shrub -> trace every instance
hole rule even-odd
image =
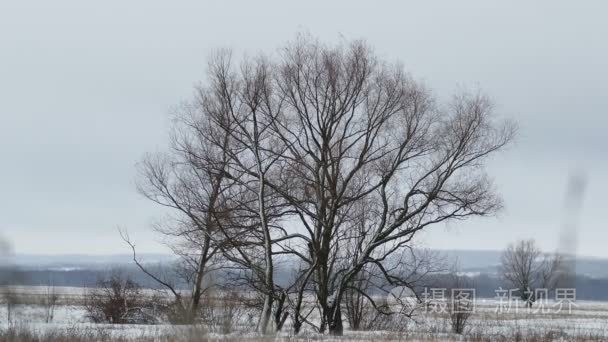
[[[101,280],[97,282],[97,288],[91,290],[86,294],[85,301],[85,306],[87,313],[87,317],[92,321],[96,323],[131,324],[151,324],[157,322],[153,314],[154,310],[154,306],[153,301],[142,293],[141,288],[137,283],[128,278],[124,278],[119,273],[114,273],[109,279]]]

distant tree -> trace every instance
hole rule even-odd
[[[16,294],[14,289],[11,286],[7,285],[0,288],[0,295],[4,304],[6,305],[6,317],[8,323],[13,323],[13,312],[15,305],[17,305],[19,301],[18,295]]]
[[[54,317],[55,309],[57,302],[59,298],[59,294],[57,293],[56,288],[52,280],[49,279],[45,292],[44,297],[41,303],[45,310],[45,319],[46,323],[51,323]]]
[[[562,261],[562,257],[558,254],[548,254],[541,251],[534,240],[521,240],[509,245],[503,253],[501,257],[501,271],[503,279],[506,280],[511,288],[519,290],[520,297],[525,303],[530,308],[536,299],[536,289],[543,289],[551,290],[555,288],[559,278]]]

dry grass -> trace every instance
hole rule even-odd
[[[492,305],[480,306],[461,335],[452,333],[448,314],[422,313],[413,320],[405,318],[399,320],[392,316],[382,318],[380,326],[374,326],[372,331],[345,331],[344,337],[335,337],[304,331],[299,336],[291,336],[289,324],[285,327],[286,331],[276,336],[259,336],[254,333],[256,315],[251,313],[243,304],[244,299],[228,292],[205,298],[205,311],[199,324],[193,326],[164,324],[160,326],[121,327],[97,326],[86,323],[75,323],[67,327],[65,323],[60,321],[58,326],[51,325],[37,326],[36,322],[45,322],[41,317],[32,317],[33,313],[27,310],[22,313],[16,309],[15,314],[16,321],[36,323],[32,325],[11,325],[0,332],[0,342],[5,341],[57,341],[61,342],[84,341],[157,341],[161,342],[214,341],[319,341],[323,340],[344,341],[496,341],[536,342],[555,341],[608,341],[608,323],[602,324],[608,313],[608,303],[582,303],[572,315],[558,314],[549,314],[543,315],[522,313],[516,314],[495,314]],[[5,317],[0,317],[0,322],[6,322]]]
[[[208,334],[206,330],[199,326],[195,326],[168,332],[161,333],[155,336],[115,336],[110,330],[94,328],[78,328],[50,331],[40,333],[31,330],[24,326],[15,326],[0,332],[0,341],[23,342],[87,342],[91,341],[110,342],[179,342],[202,341],[257,341],[261,342],[280,341],[414,341],[460,341],[483,342],[542,342],[565,341],[605,341],[605,337],[588,333],[582,333],[574,335],[566,335],[563,331],[555,330],[517,330],[504,334],[490,334],[476,333],[460,335],[437,333],[380,332],[370,333],[350,333],[341,337],[313,334],[304,334],[300,336],[264,336],[233,334],[227,335]]]

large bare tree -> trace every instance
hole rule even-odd
[[[147,197],[177,210],[190,220],[204,223],[199,229],[231,263],[246,268],[265,299],[259,326],[266,332],[272,306],[289,302],[296,332],[304,322],[334,334],[342,334],[342,304],[344,297],[363,270],[374,269],[389,285],[411,286],[398,267],[393,266],[394,256],[412,247],[417,232],[442,222],[494,214],[502,204],[483,168],[486,160],[509,143],[515,134],[515,125],[495,119],[489,99],[481,94],[460,93],[444,104],[438,101],[429,90],[409,76],[400,65],[379,60],[364,42],[354,41],[328,47],[308,37],[299,37],[281,50],[277,57],[245,58],[237,68],[229,53],[220,53],[211,60],[209,79],[198,90],[196,107],[183,127],[187,139],[174,150],[190,175],[205,175],[184,183],[180,176],[174,178],[184,184],[176,195],[157,197],[157,185]],[[292,284],[284,288],[278,287],[273,277],[275,260],[284,256],[296,257],[300,266]],[[321,317],[319,324],[311,323],[301,311],[303,298],[312,292]]]

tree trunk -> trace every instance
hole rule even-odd
[[[255,156],[257,172],[260,178],[258,181],[258,213],[264,237],[265,268],[264,272],[265,290],[265,297],[259,329],[261,333],[266,334],[268,330],[268,326],[271,318],[274,295],[273,262],[271,234],[266,214],[265,191],[265,175],[259,150],[260,138],[260,133],[258,128],[257,113],[253,110],[253,146],[253,151]]]
[[[196,279],[193,290],[192,295],[192,301],[190,309],[183,313],[187,316],[183,319],[188,323],[193,323],[198,314],[200,304],[200,300],[202,295],[203,279],[206,269],[208,253],[211,241],[209,236],[205,236],[203,247],[197,270]]]
[[[331,311],[333,311],[328,320],[328,328],[330,335],[338,336],[342,336],[343,334],[343,329],[341,309],[339,303],[336,303],[336,304],[335,308]]]
[[[285,321],[287,317],[288,316],[284,306],[285,304],[286,297],[286,293],[282,291],[276,303],[276,307],[275,316],[274,318],[276,331],[280,331],[282,328]]]
[[[293,330],[294,328],[294,335],[300,334],[299,333],[302,325],[302,321],[299,318],[299,317],[298,313],[294,313],[293,318],[294,316]]]
[[[270,321],[272,308],[272,304],[273,302],[271,294],[267,294],[264,303],[263,309],[261,315],[261,319],[260,323],[259,330],[262,334],[266,334],[268,331],[268,326]]]

